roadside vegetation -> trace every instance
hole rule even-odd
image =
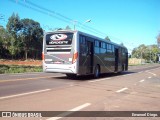
[[[17,73],[32,72],[42,72],[42,61],[40,60],[30,60],[32,59],[28,60],[12,60],[0,59],[0,74],[11,73]]]
[[[158,62],[158,59],[159,49],[157,45],[147,45],[147,46],[143,44],[133,49],[132,53],[133,54],[129,57],[132,58],[140,59],[143,64],[144,62],[147,63],[153,63],[154,61],[154,63]]]
[[[8,20],[8,24],[7,22],[6,28],[0,25],[0,58],[3,59],[26,59],[24,60],[31,59],[41,59],[42,48],[43,30],[41,27],[39,23],[31,19],[26,18],[22,19],[16,14],[13,13],[11,17]]]
[[[40,66],[29,66],[15,65],[0,65],[0,74],[11,73],[17,73],[32,72],[42,72],[42,67]]]

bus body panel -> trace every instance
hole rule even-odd
[[[78,31],[75,31],[68,30],[64,31],[59,31],[48,33],[44,36],[43,45],[43,68],[44,72],[54,72],[70,74],[85,75],[90,74],[94,74],[95,67],[98,65],[101,73],[119,72],[128,70],[128,51],[125,47],[103,39]],[[46,39],[53,39],[59,39],[58,42],[51,40],[47,41]],[[68,39],[70,40],[70,44],[66,43]],[[53,45],[48,45],[48,43],[50,43]],[[69,38],[67,38],[68,34]],[[61,42],[61,38],[62,36],[62,40]],[[47,36],[48,35],[48,37],[44,37]]]
[[[60,73],[64,73],[77,74],[76,65],[75,64],[71,65],[65,65],[57,64],[53,64],[49,65],[44,63],[43,66],[44,66],[43,69],[44,72],[51,72]]]
[[[50,40],[52,36],[54,37],[52,38],[55,39],[59,39],[64,33],[64,32],[59,31],[57,32],[46,33],[45,37],[44,38],[43,44],[45,47],[43,49],[44,58],[43,61],[43,71],[46,72],[51,72],[64,73],[77,74],[77,62],[74,62],[73,60],[73,56],[76,51],[77,51],[77,47],[75,47],[75,40],[73,39],[78,39],[75,37],[77,37],[74,33],[70,32],[66,33],[67,36],[67,34],[71,35],[73,34],[73,37],[68,39],[72,39],[70,44],[63,44],[63,42],[65,43],[67,42],[66,38],[65,41],[61,40],[54,41],[54,40]],[[48,43],[51,41],[52,44],[51,45],[47,44],[46,39],[47,39],[47,35],[49,36],[48,39]],[[54,38],[57,35],[58,37],[56,38]],[[60,37],[59,36],[58,35],[60,35]]]

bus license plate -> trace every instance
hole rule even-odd
[[[45,59],[45,61],[49,62],[53,60],[51,59]]]

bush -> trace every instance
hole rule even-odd
[[[42,67],[40,66],[28,66],[14,65],[0,65],[0,74],[9,73],[17,73],[32,72],[42,72]]]

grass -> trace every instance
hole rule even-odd
[[[16,65],[0,65],[0,74],[9,73],[18,73],[33,72],[42,72],[42,66],[30,66]]]
[[[129,66],[140,66],[149,65],[158,64],[160,63],[143,63],[141,64],[129,64]]]
[[[129,64],[129,66],[140,66],[145,65],[147,64]]]

